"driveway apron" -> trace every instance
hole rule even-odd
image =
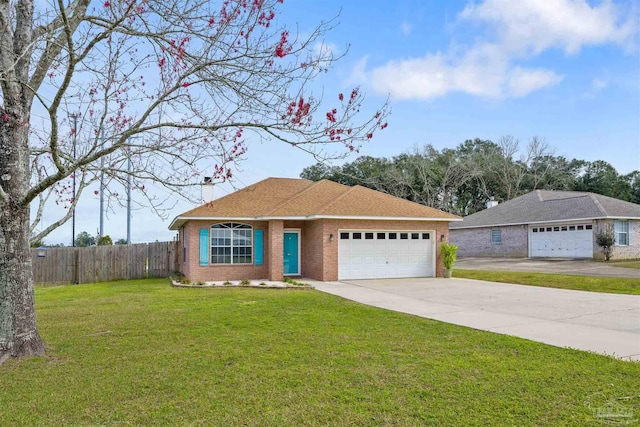
[[[521,337],[556,346],[573,348],[607,355],[627,360],[640,360],[640,296],[611,294],[497,283],[466,279],[417,278],[413,279],[383,279],[340,282],[320,282],[305,280],[318,290],[369,305],[486,331]]]

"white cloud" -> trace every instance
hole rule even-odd
[[[390,94],[393,99],[430,99],[444,96],[451,92],[460,92],[482,97],[495,98],[523,97],[538,90],[559,84],[565,77],[550,69],[526,67],[526,61],[549,49],[560,49],[569,54],[577,54],[584,46],[611,44],[629,48],[638,32],[638,25],[630,18],[625,17],[620,7],[607,0],[596,6],[591,6],[584,0],[486,0],[480,3],[471,3],[460,13],[459,18],[468,27],[468,21],[480,23],[486,31],[470,47],[451,46],[447,52],[426,53],[424,56],[390,61],[380,66],[368,69],[364,58],[354,70],[353,78],[370,86],[380,94]]]
[[[408,36],[410,35],[413,29],[413,26],[409,23],[405,21],[401,23],[400,29],[403,35]]]
[[[626,16],[620,5],[607,0],[598,5],[591,6],[586,0],[486,0],[480,4],[468,4],[460,15],[460,19],[484,22],[496,35],[497,41],[509,51],[518,54],[537,54],[549,48],[559,48],[570,54],[578,53],[582,47],[592,45],[613,44],[623,46],[629,46],[638,30],[638,24],[632,17]]]
[[[589,88],[583,93],[583,97],[588,98],[593,98],[600,92],[606,89],[610,84],[610,80],[606,77],[597,77],[592,79],[590,83]]]
[[[468,51],[460,58],[439,53],[427,55],[423,57],[399,61],[391,61],[366,73],[366,64],[360,63],[358,75],[367,79],[368,83],[378,92],[382,94],[390,93],[393,99],[428,99],[441,97],[450,92],[460,92],[490,98],[521,97],[533,91],[558,84],[562,80],[562,76],[550,70],[525,68],[511,65],[506,57],[496,50],[494,45],[482,45]]]
[[[608,80],[601,78],[594,78],[591,83],[591,89],[595,91],[600,91],[608,87],[609,83]]]
[[[525,96],[531,92],[550,86],[557,84],[564,78],[553,71],[540,69],[526,69],[519,67],[515,67],[508,73],[507,81],[508,93],[514,97],[521,97]]]

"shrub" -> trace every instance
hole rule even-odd
[[[169,274],[169,278],[177,282],[183,281],[181,280],[184,279],[184,275],[182,272],[178,271],[175,271]]]
[[[612,249],[615,243],[615,236],[614,232],[613,227],[609,224],[595,234],[596,243],[602,250],[605,257],[605,261],[609,261],[612,256]]]
[[[245,279],[240,282],[240,285],[246,286],[251,284],[250,280]]]
[[[457,254],[458,246],[448,243],[442,243],[440,246],[440,251],[443,264],[444,268],[448,270],[451,270],[457,258]]]
[[[232,286],[232,283],[229,281],[225,281],[223,284],[223,286]]]
[[[97,245],[100,246],[109,246],[113,245],[113,243],[111,237],[108,235],[104,235],[106,236],[99,237],[97,241]]]

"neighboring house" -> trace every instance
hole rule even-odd
[[[640,205],[593,193],[564,191],[537,190],[504,203],[465,217],[462,222],[450,223],[450,241],[459,246],[458,256],[516,257],[603,258],[601,250],[595,242],[595,235],[610,226],[615,232],[615,243],[612,256],[617,259],[640,258]]]
[[[169,228],[178,231],[182,249],[182,273],[192,281],[260,279],[280,280],[285,276],[299,276],[324,281],[368,278],[427,277],[442,276],[442,267],[438,261],[438,244],[448,238],[449,222],[462,219],[457,216],[360,186],[351,187],[325,180],[316,182],[300,179],[269,178],[182,214],[174,219]]]

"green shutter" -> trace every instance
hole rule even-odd
[[[254,230],[254,261],[255,265],[263,265],[264,260],[263,257],[263,230]]]
[[[209,245],[210,247],[209,238],[209,229],[200,229],[199,240],[199,266],[205,266],[209,265]]]

